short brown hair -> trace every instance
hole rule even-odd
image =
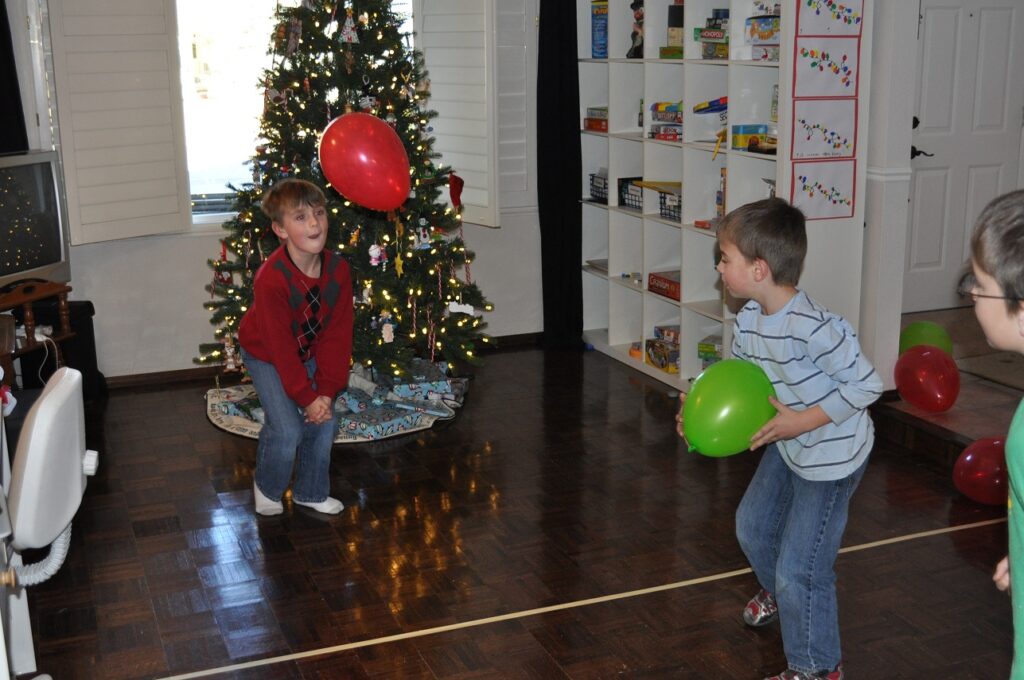
[[[306,180],[294,178],[288,178],[278,182],[265,192],[261,202],[261,208],[264,214],[274,222],[280,222],[284,210],[301,205],[307,205],[313,207],[317,207],[326,205],[326,199],[321,189],[316,185]]]
[[[1016,190],[995,198],[986,206],[976,220],[970,243],[972,259],[981,270],[993,277],[1002,289],[1008,311],[1015,312],[1024,298],[1024,190]]]
[[[800,277],[807,248],[805,217],[801,211],[784,200],[777,198],[770,198],[746,204],[733,210],[724,217],[717,230],[718,237],[733,244],[748,260],[761,259],[767,263],[776,284],[796,286]]]

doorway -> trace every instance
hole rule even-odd
[[[1024,53],[1024,28],[1020,24],[1024,9],[1017,0],[961,0],[952,7],[947,0],[921,0],[917,45],[917,74],[911,170],[910,205],[903,287],[903,312],[907,313],[964,306],[954,290],[969,256],[969,236],[975,218],[991,198],[1020,186],[1021,131],[1024,124],[1024,70],[1014,65]]]

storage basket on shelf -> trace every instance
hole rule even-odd
[[[626,177],[618,179],[618,206],[634,210],[642,211],[643,207],[643,190],[639,183],[643,177]]]
[[[681,197],[677,194],[666,192],[659,192],[659,212],[661,217],[672,221],[681,222]]]
[[[592,201],[603,203],[607,203],[608,199],[608,182],[607,177],[594,173],[590,173],[589,178],[589,185],[590,197]]]

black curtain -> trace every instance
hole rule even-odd
[[[582,347],[583,320],[581,266],[582,259],[581,190],[582,163],[580,150],[579,91],[578,86],[576,24],[576,3],[563,0],[540,0],[539,16],[538,94],[538,203],[541,238],[541,259],[543,298],[543,345],[548,348]]]
[[[0,9],[0,89],[7,101],[0,109],[0,154],[28,151],[28,143],[15,62],[9,21],[5,4]]]

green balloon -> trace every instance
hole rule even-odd
[[[952,356],[953,347],[951,338],[947,331],[936,323],[925,321],[917,321],[909,324],[901,330],[899,341],[899,354],[903,354],[906,350],[919,345],[935,346]]]
[[[684,403],[682,412],[684,431],[691,448],[706,456],[721,457],[737,454],[750,448],[752,436],[777,413],[767,398],[775,396],[775,391],[767,375],[758,365],[744,360],[730,359],[713,363],[697,377]]]

